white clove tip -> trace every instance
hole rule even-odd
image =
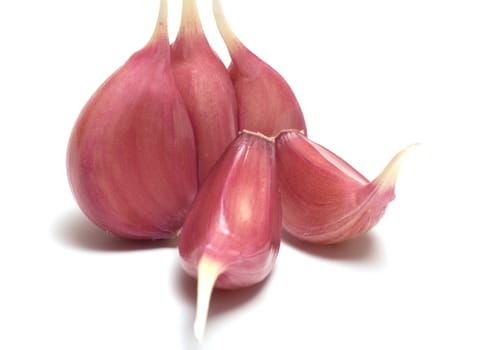
[[[160,0],[159,5],[158,15],[156,25],[152,34],[150,41],[149,40],[150,43],[154,42],[160,38],[160,36],[166,36],[167,34],[167,15],[168,9],[167,0]]]
[[[213,13],[217,27],[231,55],[242,45],[232,30],[225,16],[220,0],[212,0],[212,7]]]
[[[417,143],[409,145],[395,155],[390,161],[384,169],[375,179],[373,183],[377,185],[380,190],[386,190],[395,187],[402,163],[407,158],[409,154],[413,152],[420,144]]]
[[[203,255],[200,260],[198,266],[197,300],[196,315],[194,325],[194,332],[195,336],[199,342],[202,342],[206,324],[211,294],[216,281],[218,277],[222,272],[223,268],[223,264],[205,255]]]

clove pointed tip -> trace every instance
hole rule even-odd
[[[373,183],[379,187],[382,191],[394,188],[396,184],[400,170],[401,166],[406,158],[417,149],[420,145],[419,143],[415,143],[406,147],[402,150],[397,153],[390,161],[384,169],[375,179]]]
[[[212,9],[216,24],[221,36],[227,47],[231,56],[233,55],[238,48],[242,47],[241,43],[232,30],[226,18],[223,10],[222,5],[220,0],[212,0]]]
[[[166,37],[167,39],[167,17],[168,7],[167,0],[160,0],[159,4],[159,8],[157,20],[156,25],[150,40],[149,43],[151,43],[156,41],[162,37]]]
[[[200,320],[198,319],[197,319],[194,324],[194,334],[199,343],[202,343],[203,341],[203,334],[204,336],[206,322],[196,322]]]
[[[213,288],[218,277],[222,272],[223,268],[223,264],[205,255],[203,255],[199,262],[197,271],[198,275],[197,290],[197,306],[194,327],[194,335],[199,342],[202,342],[205,330],[210,300]]]
[[[180,24],[179,32],[178,36],[182,35],[192,35],[203,34],[203,30],[200,18],[197,4],[197,0],[183,0],[182,5],[182,14]]]

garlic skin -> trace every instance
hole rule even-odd
[[[395,155],[379,176],[371,182],[341,158],[325,148],[313,142],[297,131],[288,130],[281,133],[276,140],[277,168],[281,191],[283,212],[283,226],[286,231],[300,240],[322,244],[331,244],[344,241],[367,232],[375,226],[384,214],[388,205],[395,197],[395,187],[401,163],[405,157],[414,146],[410,146]]]
[[[232,61],[229,70],[235,89],[239,111],[239,126],[241,130],[248,130],[261,133],[267,136],[274,137],[278,135],[281,130],[288,129],[302,130],[307,135],[306,126],[302,110],[294,93],[284,78],[276,71],[244,46],[232,31],[225,17],[219,0],[213,0],[213,11],[218,29],[229,51]]]
[[[179,252],[183,269],[190,275],[198,278],[197,314],[194,329],[198,340],[203,335],[210,297],[213,287],[232,289],[252,285],[261,281],[269,274],[273,267],[279,250],[282,221],[281,204],[277,183],[274,140],[255,133],[242,132],[221,157],[201,187],[187,217],[182,229],[179,242]]]
[[[166,15],[167,9],[166,0],[161,0],[157,26],[150,41],[140,50],[135,53],[99,87],[82,110],[73,128],[67,151],[67,174],[74,197],[82,210],[97,226],[118,236],[134,239],[154,239],[175,237],[197,192],[196,151],[194,137],[188,114],[175,82],[170,64],[170,49],[168,40]]]
[[[196,0],[183,0],[182,16],[178,35],[171,47],[172,65],[177,85],[184,100],[189,113],[194,131],[197,148],[198,160],[198,175],[200,183],[204,181],[210,170],[229,144],[236,138],[238,129],[237,112],[237,103],[234,88],[228,72],[224,64],[210,46],[205,36],[201,25],[197,7]]]

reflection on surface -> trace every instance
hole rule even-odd
[[[71,210],[59,215],[52,225],[52,230],[55,236],[63,243],[74,248],[97,251],[127,251],[143,249],[174,248],[177,246],[177,239],[165,240],[137,241],[120,238],[100,229],[84,216],[80,210]]]
[[[365,262],[370,263],[375,263],[381,258],[378,247],[378,240],[375,236],[375,232],[370,230],[370,232],[361,236],[340,243],[329,245],[319,245],[299,240],[295,238],[286,232],[283,232],[283,243],[309,254],[327,259],[359,263]]]

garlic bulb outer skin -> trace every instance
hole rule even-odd
[[[267,136],[274,137],[278,135],[281,130],[289,129],[303,130],[307,134],[306,124],[302,110],[293,91],[287,82],[279,73],[244,46],[231,29],[223,12],[220,0],[213,0],[213,11],[217,26],[230,54],[232,62],[228,69],[235,88],[238,103],[239,125],[240,130],[248,130],[261,133]]]
[[[238,130],[237,103],[234,88],[229,73],[221,60],[210,46],[203,31],[198,12],[196,0],[183,0],[182,18],[177,38],[171,46],[172,64],[177,85],[182,95],[188,110],[194,131],[197,146],[198,164],[198,173],[200,184],[204,181],[210,170],[229,144],[236,138]]]
[[[194,135],[186,108],[175,82],[170,63],[170,51],[166,27],[166,0],[161,0],[158,21],[151,40],[140,50],[135,53],[97,89],[82,110],[73,128],[67,150],[67,173],[71,189],[80,208],[97,226],[118,236],[134,239],[149,239],[170,238],[176,236],[197,191],[196,153]]]

